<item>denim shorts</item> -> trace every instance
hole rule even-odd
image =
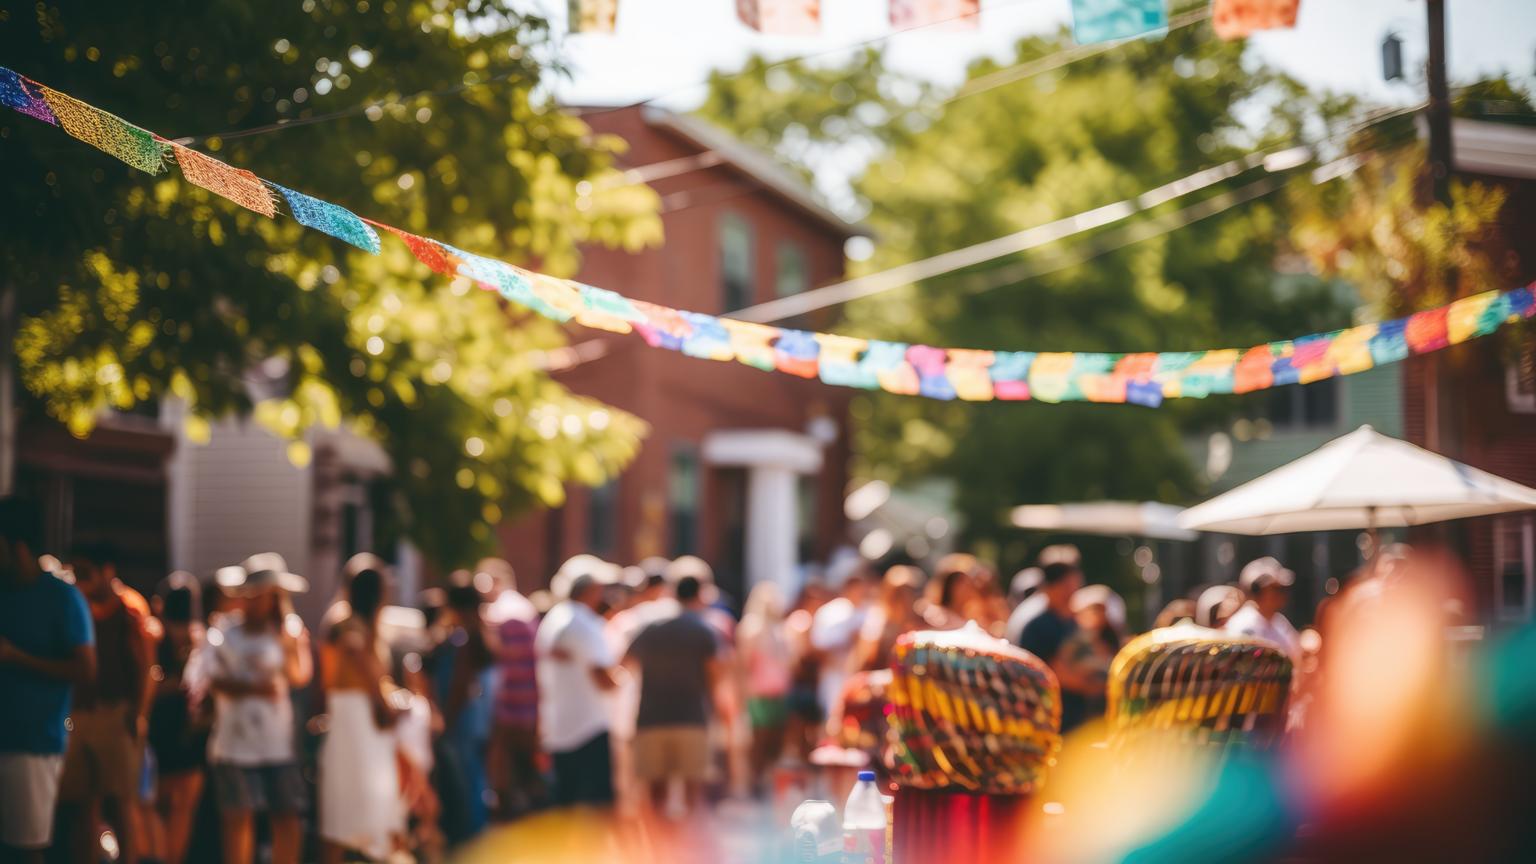
[[[305,809],[308,798],[306,783],[297,763],[282,763],[247,766],[228,763],[214,763],[211,767],[212,778],[219,809],[227,811],[265,811],[278,814],[299,813]]]

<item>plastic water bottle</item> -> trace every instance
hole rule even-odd
[[[886,810],[873,771],[859,771],[857,782],[847,800],[843,817],[843,864],[887,864],[885,839],[887,826]]]

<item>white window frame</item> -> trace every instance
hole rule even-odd
[[[1536,391],[1525,393],[1520,393],[1520,377],[1518,365],[1514,363],[1506,364],[1505,371],[1506,396],[1508,408],[1512,413],[1531,414],[1536,414]]]
[[[1495,615],[1496,621],[1522,623],[1532,620],[1536,597],[1532,595],[1536,590],[1536,518],[1529,514],[1496,517],[1494,528],[1494,595]],[[1504,596],[1504,565],[1511,560],[1520,561],[1524,575],[1524,602],[1517,608],[1511,607]],[[1511,522],[1518,531],[1517,549],[1507,548]]]

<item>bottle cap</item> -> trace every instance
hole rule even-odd
[[[873,782],[876,778],[875,772],[871,770],[862,770],[858,772],[857,780],[861,782],[868,781]]]

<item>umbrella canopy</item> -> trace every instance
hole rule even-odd
[[[1305,456],[1183,512],[1177,523],[1187,529],[1256,535],[1314,531],[1401,527],[1536,508],[1536,490],[1470,467],[1404,441],[1383,435],[1364,425]]]
[[[1036,530],[1176,540],[1193,540],[1198,535],[1193,531],[1181,528],[1175,523],[1183,508],[1152,502],[1103,501],[1078,503],[1020,505],[1011,510],[1011,522],[1017,527]]]

